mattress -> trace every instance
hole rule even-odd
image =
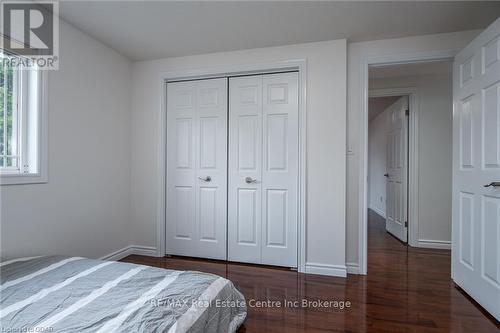
[[[192,271],[178,271],[120,262],[93,260],[77,257],[53,256],[44,256],[10,260],[0,264],[0,328],[2,332],[176,332],[235,332],[246,317],[245,299],[230,281],[216,275]]]

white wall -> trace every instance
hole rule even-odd
[[[419,157],[418,164],[419,176],[418,187],[419,191],[418,202],[418,212],[419,220],[417,237],[418,247],[449,246],[451,238],[452,199],[451,195],[452,183],[452,114],[453,110],[452,81],[452,74],[447,74],[378,79],[370,80],[370,89],[413,87],[417,88],[419,99],[419,124],[418,145]]]
[[[395,54],[400,55],[449,50],[460,50],[477,35],[479,31],[460,32],[392,39],[354,43],[348,44],[348,102],[347,131],[347,146],[350,151],[347,161],[347,205],[346,209],[347,245],[346,251],[348,264],[355,271],[359,262],[358,243],[360,219],[359,213],[360,205],[359,181],[362,143],[359,139],[362,128],[361,120],[363,88],[361,71],[362,65],[366,58]]]
[[[0,186],[1,200],[1,257],[6,258],[44,254],[58,254],[99,257],[129,245],[130,153],[130,96],[131,64],[127,59],[61,20],[60,33],[60,69],[49,73],[48,147],[49,153],[48,184]]]
[[[383,217],[385,217],[386,211],[386,178],[383,176],[386,172],[386,152],[387,130],[387,110],[379,114],[369,122],[369,133],[368,140],[369,144],[368,151],[368,186],[369,192],[368,199],[369,207]]]
[[[325,273],[336,273],[345,269],[345,180],[346,104],[346,40],[334,41],[191,56],[133,63],[132,147],[132,191],[131,195],[132,243],[143,246],[155,246],[156,230],[157,195],[156,191],[159,180],[157,176],[158,167],[157,152],[161,89],[159,85],[159,76],[161,71],[173,71],[266,63],[288,60],[307,59],[307,235],[306,260],[312,270],[316,269]]]

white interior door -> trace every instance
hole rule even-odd
[[[226,259],[227,163],[227,78],[171,83],[167,84],[167,199],[166,253],[180,255],[219,259]]]
[[[246,76],[246,77],[229,78],[229,160],[228,213],[228,260],[233,261],[260,263],[261,259],[261,214],[262,164],[262,76]]]
[[[387,141],[386,184],[386,230],[397,238],[406,243],[407,239],[407,173],[408,130],[408,123],[406,113],[408,109],[408,97],[402,97],[389,107],[387,117],[388,124]]]
[[[230,78],[229,88],[229,121],[230,125],[229,138],[228,249],[229,260],[292,267],[297,267],[297,193],[298,171],[298,72]]]
[[[452,259],[452,277],[455,282],[498,320],[500,320],[500,186],[493,182],[500,182],[500,19],[498,19],[456,56],[453,71],[454,107],[453,120],[453,186]]]
[[[262,258],[261,263],[265,264],[292,267],[297,267],[297,214],[298,204],[297,200],[298,170],[298,73],[292,73],[267,75],[263,76],[263,146],[262,185]]]

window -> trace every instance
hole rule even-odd
[[[3,185],[46,182],[46,141],[42,139],[46,137],[45,124],[44,92],[45,88],[44,73],[40,70],[23,68],[22,57],[6,53],[0,50],[0,105],[0,183]]]

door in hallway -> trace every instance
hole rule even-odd
[[[397,238],[406,243],[407,241],[407,189],[408,167],[408,122],[407,118],[408,104],[408,96],[400,98],[388,108],[387,117],[388,130],[386,144],[387,142],[386,181],[386,230]]]

